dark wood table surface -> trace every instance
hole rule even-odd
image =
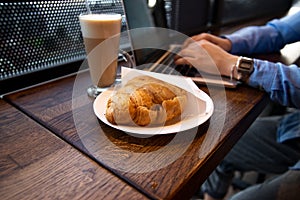
[[[131,199],[189,199],[242,135],[269,102],[267,95],[261,91],[245,86],[240,86],[236,89],[227,89],[199,87],[212,98],[214,105],[214,113],[207,122],[190,130],[161,136],[143,137],[128,134],[110,127],[98,120],[93,111],[93,99],[86,96],[86,89],[90,82],[88,71],[75,75],[66,77],[6,95],[0,101],[0,199]],[[295,45],[290,45],[278,54],[270,54],[256,57],[276,62],[279,61],[290,64],[296,61],[299,65],[299,56],[300,42]],[[228,30],[222,30],[223,33],[230,33],[234,30],[230,26]],[[263,23],[259,20],[258,25]]]
[[[6,95],[0,101],[0,139],[1,149],[0,193],[1,199],[136,199],[189,199],[242,135],[269,102],[267,95],[263,92],[244,86],[240,86],[236,89],[227,89],[198,86],[212,98],[214,105],[214,113],[207,122],[199,126],[183,132],[166,135],[147,137],[139,137],[114,129],[98,120],[93,111],[93,100],[86,95],[86,89],[90,82],[88,71],[77,74]],[[281,61],[287,64],[297,62],[300,43],[289,45],[279,54],[271,54],[256,57],[273,61]]]
[[[0,99],[0,184],[0,197],[2,200],[7,199],[69,199],[147,199],[143,194],[117,177],[107,170],[101,167],[97,163],[74,148],[55,135],[46,128],[36,122],[28,116],[4,101]]]
[[[74,164],[91,165],[94,170],[104,171],[105,180],[109,182],[105,187],[95,180],[93,184],[83,187],[87,195],[93,195],[100,194],[102,188],[104,196],[111,191],[120,192],[119,185],[123,182],[128,183],[127,190],[122,195],[128,195],[127,199],[141,198],[145,197],[153,199],[189,199],[247,129],[268,103],[268,98],[265,93],[246,86],[240,86],[236,89],[229,89],[199,86],[202,90],[209,94],[214,104],[214,113],[207,122],[199,126],[183,132],[147,137],[129,134],[115,129],[98,120],[93,111],[93,99],[87,96],[86,89],[90,83],[89,72],[83,72],[78,74],[4,96],[5,100],[25,114],[24,118],[31,118],[39,124],[38,128],[42,129],[43,135],[58,141],[56,145],[60,144],[62,146],[55,156]],[[27,145],[36,145],[41,138],[36,134],[26,141]],[[81,177],[84,170],[70,168],[67,170]],[[43,145],[51,150],[53,142],[49,139]],[[80,158],[76,149],[91,158],[94,162],[84,157]],[[132,187],[141,192],[140,196],[136,195]],[[116,177],[106,180],[112,173]],[[35,183],[29,181],[27,187]],[[67,183],[64,187],[70,189]],[[98,181],[102,178],[99,173]],[[40,157],[46,157],[41,153]],[[5,184],[3,188],[10,186]],[[66,145],[62,140],[70,145]],[[49,152],[44,149],[44,153]],[[74,160],[69,159],[74,156]],[[128,192],[131,188],[132,193]],[[52,135],[51,132],[57,136]]]

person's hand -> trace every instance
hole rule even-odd
[[[189,43],[186,47],[182,49],[174,59],[175,60],[175,64],[180,65],[191,65],[200,71],[211,74],[216,75],[230,76],[232,67],[238,61],[238,56],[230,54],[223,49],[221,47],[206,40],[199,40],[201,41]]]
[[[183,43],[183,47],[187,47],[189,44],[194,42],[197,41],[205,40],[217,45],[226,51],[230,51],[232,47],[232,44],[230,40],[225,38],[223,38],[207,33],[202,33],[197,35],[196,35],[189,38]]]

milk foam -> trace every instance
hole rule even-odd
[[[116,34],[120,33],[121,25],[121,15],[119,14],[87,14],[85,15],[81,15],[79,16],[81,28],[82,33],[83,37],[90,38],[108,38]]]

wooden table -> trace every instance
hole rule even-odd
[[[95,162],[68,144],[41,125],[37,123],[28,116],[0,99],[0,161],[1,165],[0,169],[0,193],[1,199],[74,199],[147,199],[144,195],[137,191],[137,190],[118,178],[107,170],[101,167]]]
[[[77,183],[65,180],[63,189],[53,189],[56,195],[68,195],[68,191],[79,182],[84,182],[87,177],[93,175],[93,179],[91,185],[79,184],[82,191],[76,190],[83,198],[103,193],[105,197],[110,198],[141,199],[145,198],[156,199],[189,199],[242,135],[267,104],[268,100],[266,94],[246,86],[241,86],[234,90],[228,89],[199,87],[208,93],[214,102],[214,112],[210,120],[199,126],[183,132],[144,138],[128,134],[110,127],[97,119],[93,111],[93,100],[86,95],[86,89],[90,82],[89,72],[84,72],[35,87],[7,95],[3,98],[25,114],[18,114],[35,125],[37,133],[29,139],[23,139],[22,133],[32,126],[23,125],[24,131],[20,128],[17,133],[17,138],[24,140],[27,144],[19,144],[27,147],[32,145],[33,149],[41,142],[45,149],[40,153],[36,151],[37,157],[49,162],[49,158],[45,154],[53,155],[53,166],[60,162],[63,167],[74,166],[67,169],[68,173],[65,178],[77,176]],[[24,195],[30,195],[16,185],[9,184],[6,180],[12,181],[17,175],[8,171],[3,174],[5,181],[1,181],[1,193],[8,188]],[[36,168],[49,169],[41,162],[37,162],[32,156],[33,162],[24,158],[27,163],[36,162]],[[63,175],[63,170],[53,167],[55,171],[51,171],[51,176]],[[35,181],[27,181],[27,187],[34,191],[37,186]],[[5,124],[6,115],[1,113],[1,123]],[[52,183],[52,179],[46,178],[47,182],[39,181],[45,185]],[[16,141],[10,141],[5,148],[13,149],[10,145]],[[36,172],[35,176],[42,176],[43,172]],[[37,134],[41,132],[44,138],[40,138]],[[59,146],[57,152],[54,151],[57,144]],[[11,154],[3,152],[3,157]],[[100,183],[103,178],[107,183]],[[116,192],[107,196],[110,191]],[[0,141],[4,143],[5,137]],[[7,105],[8,109],[14,109]],[[35,120],[39,125],[34,124]],[[71,164],[62,164],[67,162]]]

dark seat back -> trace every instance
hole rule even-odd
[[[262,0],[264,1],[258,0],[223,0],[222,4],[220,12],[221,12],[220,25],[225,26],[243,22],[251,20],[259,19],[263,17],[270,17],[268,18],[280,17],[285,14],[289,10],[293,3],[293,0]]]

